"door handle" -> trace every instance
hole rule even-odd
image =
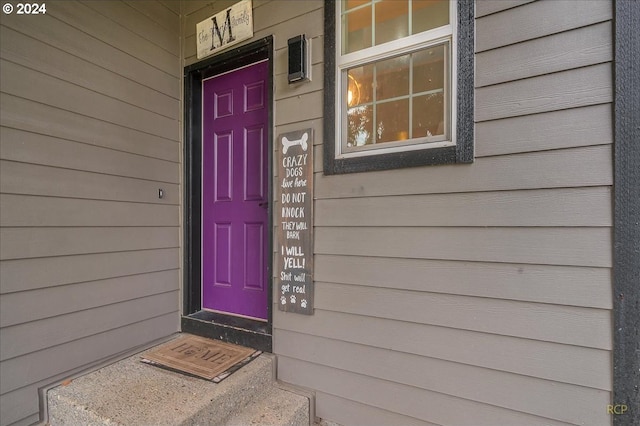
[[[267,208],[269,204],[268,202],[262,202],[258,204],[260,205],[258,206],[265,208]]]

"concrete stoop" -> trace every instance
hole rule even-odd
[[[49,425],[141,425],[227,425],[231,426],[260,425],[269,426],[284,425],[293,426],[310,424],[310,401],[308,397],[281,387],[274,379],[275,357],[269,354],[261,355],[218,384],[166,370],[139,362],[144,352],[125,359],[49,390],[47,394]]]

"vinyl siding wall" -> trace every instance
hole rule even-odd
[[[475,161],[472,165],[448,165],[331,176],[323,176],[321,151],[316,148],[315,201],[315,316],[285,314],[274,308],[274,350],[278,356],[278,376],[282,380],[316,390],[317,415],[347,425],[540,425],[604,425],[612,421],[606,411],[612,390],[611,197],[612,171],[612,2],[605,0],[548,0],[532,1],[482,0],[476,2]],[[321,95],[316,68],[313,83],[288,87],[283,78],[284,64],[276,63],[276,133],[308,127],[315,128],[315,143],[322,143]],[[305,31],[314,38],[314,53],[318,53],[322,39],[316,28],[321,10],[313,10],[287,21],[288,30],[277,38],[280,49],[287,37]],[[261,5],[258,16],[280,2]]]
[[[307,316],[280,312],[274,303],[274,351],[278,356],[278,379],[315,390],[317,416],[348,425],[444,425],[607,424],[612,384],[611,286],[612,82],[612,3],[607,0],[482,0],[476,2],[476,91],[475,162],[470,165],[435,166],[333,176],[322,175],[323,1],[253,0],[255,39],[273,34],[275,47],[274,135],[310,127],[315,131],[315,315]],[[182,4],[185,65],[196,63],[195,24],[235,3],[231,1],[189,1]],[[312,82],[288,85],[286,39],[304,32],[312,41]]]
[[[179,9],[176,2],[133,1],[46,2],[46,15],[32,16],[4,15],[0,21],[1,150],[0,155],[0,374],[1,424],[28,424],[38,420],[38,389],[56,382],[98,361],[169,335],[179,329],[179,252],[180,196],[181,58]],[[158,188],[165,190],[165,199],[158,199]]]

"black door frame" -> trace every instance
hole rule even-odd
[[[272,178],[273,140],[273,37],[269,36],[230,50],[192,65],[185,67],[184,72],[184,175],[184,241],[183,310],[181,322],[182,331],[239,344],[268,352],[272,352],[272,249],[267,260],[268,288],[268,318],[267,322],[208,312],[201,310],[201,220],[202,110],[202,81],[207,78],[267,59],[269,64],[268,87],[269,104],[268,121],[268,196],[271,201],[273,197]],[[271,203],[269,203],[268,223],[269,229],[269,248],[273,245],[273,228]]]

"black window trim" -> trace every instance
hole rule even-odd
[[[323,167],[325,175],[372,171],[440,164],[472,163],[474,158],[474,0],[457,0],[458,15],[457,50],[457,97],[456,101],[457,117],[455,125],[456,139],[456,146],[404,151],[338,159],[335,155],[335,129],[336,125],[335,102],[336,31],[335,16],[336,11],[335,0],[325,0],[324,19],[324,114],[323,131],[324,135],[323,154]]]

